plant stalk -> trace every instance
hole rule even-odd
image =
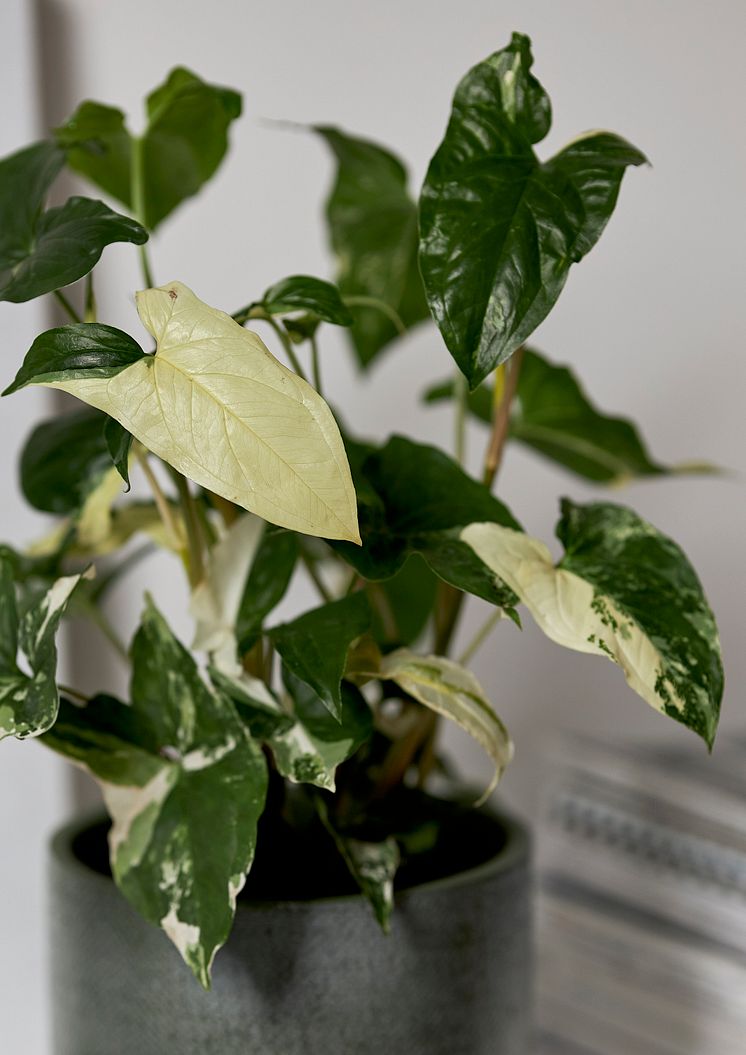
[[[187,535],[189,557],[188,570],[190,585],[194,588],[203,580],[205,572],[203,559],[204,543],[198,514],[194,497],[190,488],[188,480],[178,471],[172,469],[171,474],[178,492]]]
[[[134,215],[140,224],[145,226],[144,174],[143,170],[142,147],[142,139],[134,136],[132,140],[131,159],[132,206]],[[143,278],[146,288],[151,288],[155,286],[148,255],[146,243],[138,247]]]
[[[510,361],[504,385],[502,396],[496,406],[490,438],[485,458],[483,480],[486,487],[491,488],[501,465],[502,457],[507,437],[512,403],[516,393],[524,351],[522,346],[514,354]],[[498,375],[495,382],[498,383]]]
[[[472,639],[458,658],[458,663],[462,665],[466,665],[479,649],[489,636],[491,632],[497,624],[503,617],[503,611],[500,607],[492,612],[488,618],[477,631]]]
[[[55,297],[62,307],[72,322],[79,324],[83,321],[81,317],[61,290],[58,289],[53,291]]]

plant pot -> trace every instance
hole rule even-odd
[[[463,813],[470,846],[478,838],[484,860],[479,865],[399,891],[390,936],[379,931],[366,901],[359,895],[284,901],[239,899],[233,932],[215,960],[212,991],[204,993],[164,936],[137,916],[105,874],[91,863],[100,852],[105,826],[79,822],[63,828],[52,841],[51,881],[54,1055],[323,1055],[525,1055],[529,1049],[532,980],[531,889],[528,835],[517,822],[485,810]]]

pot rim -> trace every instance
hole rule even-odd
[[[400,902],[412,896],[461,887],[488,880],[501,873],[507,873],[529,864],[531,856],[531,837],[527,826],[511,814],[484,805],[478,811],[502,826],[506,836],[505,842],[496,854],[481,864],[395,891],[396,902]],[[108,819],[107,815],[100,810],[87,812],[65,823],[54,831],[48,844],[52,856],[60,866],[86,875],[90,881],[106,884],[109,890],[113,877],[105,875],[82,860],[73,850],[73,843],[82,833]],[[366,901],[362,892],[303,899],[237,899],[236,916],[242,911],[273,910],[296,911],[318,905],[343,905]]]

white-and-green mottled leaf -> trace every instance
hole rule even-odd
[[[97,697],[83,709],[64,702],[58,723],[44,739],[49,746],[89,769],[101,784],[112,821],[110,852],[113,873],[119,888],[145,918],[161,926],[204,986],[209,986],[212,960],[230,932],[238,895],[254,857],[257,823],[263,809],[267,782],[266,764],[260,749],[228,698],[208,691],[192,659],[149,602],[132,648],[133,671],[130,706],[107,697]]]
[[[472,673],[453,661],[440,656],[420,656],[406,649],[399,649],[383,657],[377,677],[393,681],[408,694],[430,709],[452,720],[474,738],[486,751],[495,764],[495,776],[482,797],[482,801],[492,792],[513,755],[513,745],[505,727],[495,712],[479,683]]]
[[[83,576],[76,575],[59,578],[42,597],[23,612],[18,612],[12,564],[0,555],[0,633],[2,640],[0,647],[0,739],[12,736],[21,739],[38,736],[53,726],[58,713],[59,697],[56,681],[57,654],[55,636],[71,595]],[[19,665],[19,652],[24,661],[23,668]]]
[[[389,933],[391,916],[394,908],[394,881],[401,857],[399,846],[396,839],[392,837],[376,842],[360,840],[340,832],[331,821],[326,804],[319,796],[316,801],[317,809],[322,822],[332,837],[351,874],[370,903],[376,918],[385,933]]]
[[[264,683],[243,673],[229,674],[211,666],[210,674],[215,686],[233,700],[241,717],[255,739],[265,742],[271,749],[278,771],[292,783],[306,783],[334,792],[336,769],[372,734],[373,726],[370,708],[359,691],[347,682],[342,683],[339,719],[334,718],[312,688],[283,668],[283,678],[287,692],[284,704],[277,700]]]
[[[123,333],[102,328],[66,327],[38,338],[10,392],[32,382],[67,391],[116,420],[143,445],[193,481],[275,524],[312,535],[359,542],[355,493],[339,429],[327,404],[309,384],[278,362],[258,336],[237,324],[230,316],[201,302],[185,285],[177,282],[136,294],[141,321],[156,340],[156,355],[140,355]],[[95,343],[98,333],[116,344],[117,356],[97,357]],[[46,337],[52,350],[42,363],[40,350]],[[93,341],[83,357],[77,345]],[[68,337],[76,343],[71,353]]]
[[[606,656],[620,666],[628,683],[651,706],[692,728],[711,746],[715,734],[723,688],[722,666],[716,625],[696,575],[680,548],[629,509],[605,502],[582,506],[563,500],[563,516],[556,530],[567,551],[556,567],[547,547],[540,541],[496,524],[472,524],[461,533],[461,539],[519,596],[543,631],[556,643],[581,652]]]

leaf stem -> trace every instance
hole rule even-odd
[[[460,466],[464,465],[466,453],[466,417],[468,392],[466,379],[461,372],[457,370],[454,382],[455,409],[454,432],[454,450],[456,460]]]
[[[85,278],[85,296],[84,319],[85,323],[96,323],[97,311],[95,295],[93,283],[93,273],[91,270]]]
[[[282,344],[288,359],[293,369],[303,380],[307,381],[306,375],[302,368],[291,342],[287,335],[271,315],[265,312],[262,316],[258,316],[270,325],[280,340]]]
[[[477,631],[472,639],[460,655],[457,662],[462,666],[467,664],[486,640],[496,625],[503,617],[503,609],[497,608],[488,618]]]
[[[406,334],[406,326],[397,311],[391,306],[385,302],[377,298],[364,295],[351,295],[342,297],[345,304],[349,307],[366,307],[375,309],[387,316],[394,326],[400,336]]]
[[[315,334],[310,338],[311,348],[311,359],[313,386],[320,396],[322,394],[322,386],[320,368],[319,350],[317,340]]]
[[[191,587],[196,587],[204,577],[203,546],[203,539],[194,497],[189,486],[189,482],[182,474],[175,470],[170,471],[178,492],[186,529],[189,554],[188,570]]]
[[[88,704],[91,698],[83,693],[68,686],[58,683],[57,686],[58,692],[71,696],[83,703]]]
[[[142,139],[138,137],[132,137],[131,164],[132,207],[135,218],[145,227],[144,177],[142,151]],[[152,288],[155,284],[150,265],[146,244],[141,244],[139,248],[140,261],[144,283],[147,288]]]
[[[53,290],[53,294],[72,321],[79,324],[83,321],[81,317],[60,289]]]
[[[182,539],[170,505],[149,463],[147,454],[137,449],[135,449],[135,456],[145,476],[152,493],[157,509],[168,535],[171,537],[171,542],[177,550],[183,551]]]
[[[300,556],[310,578],[324,602],[328,603],[334,600],[333,596],[321,579],[315,565],[315,561],[302,544],[300,546]]]
[[[502,396],[496,404],[490,438],[485,458],[483,480],[486,487],[491,488],[501,464],[510,418],[511,406],[516,393],[523,356],[524,348],[520,347],[514,354],[508,365]],[[496,386],[504,381],[497,369],[495,381]]]

